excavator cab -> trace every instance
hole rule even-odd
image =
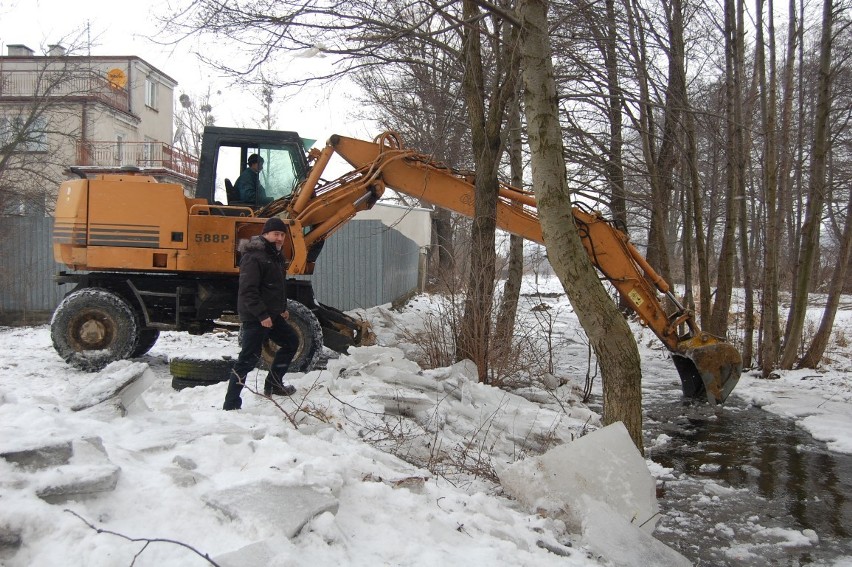
[[[307,175],[308,165],[304,147],[305,141],[295,132],[258,130],[235,128],[207,127],[204,132],[201,154],[199,160],[199,174],[195,198],[204,198],[210,203],[224,203],[248,207],[255,211],[273,201],[290,197]],[[239,177],[247,167],[248,158],[255,153],[263,159],[263,167],[259,175],[260,189],[250,202],[240,195],[236,187]]]

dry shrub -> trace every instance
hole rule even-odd
[[[559,310],[551,316],[545,315],[539,319],[539,325],[526,327],[516,324],[510,340],[497,340],[492,329],[491,346],[487,354],[489,372],[487,383],[500,387],[520,387],[532,385],[543,373],[553,373],[553,321]],[[415,346],[414,360],[424,369],[429,369],[449,366],[456,362],[457,339],[460,331],[463,311],[463,301],[457,296],[434,296],[432,310],[424,315],[422,330],[401,329],[405,341]]]
[[[845,349],[849,347],[850,343],[848,338],[846,335],[845,330],[841,328],[836,330],[833,334],[833,341],[836,347]]]

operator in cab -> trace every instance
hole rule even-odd
[[[240,174],[234,186],[239,194],[241,202],[253,204],[264,204],[265,194],[264,188],[260,182],[259,174],[263,169],[264,159],[257,154],[251,154],[247,161],[247,166]]]

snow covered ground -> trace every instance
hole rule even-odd
[[[226,330],[199,337],[165,332],[151,351],[137,362],[117,362],[109,375],[119,377],[147,365],[154,381],[136,402],[123,407],[114,399],[90,406],[105,389],[103,377],[69,368],[53,351],[47,326],[0,329],[0,454],[47,446],[38,463],[12,463],[0,458],[0,564],[9,566],[54,565],[141,565],[205,565],[204,553],[223,565],[607,565],[618,559],[596,551],[558,519],[540,517],[505,495],[496,481],[496,468],[569,441],[599,427],[599,416],[578,401],[587,365],[587,350],[579,336],[576,319],[564,297],[528,298],[521,309],[534,329],[536,306],[547,303],[555,351],[553,376],[568,383],[552,391],[530,386],[512,393],[476,383],[466,363],[422,372],[413,361],[417,350],[410,335],[436,307],[428,296],[418,296],[401,313],[382,306],[362,313],[376,329],[380,345],[352,350],[352,355],[329,361],[327,369],[287,377],[299,390],[293,398],[271,400],[244,391],[242,411],[222,412],[225,384],[174,391],[167,361],[174,356],[215,357],[238,354],[236,335]],[[734,394],[764,409],[788,417],[838,452],[852,453],[850,355],[842,349],[832,352],[828,370],[783,372],[777,381],[744,375]],[[671,380],[672,373],[659,371],[669,363],[652,333],[636,326],[647,383]],[[275,495],[285,493],[318,511],[305,527],[287,525]],[[562,292],[555,280],[528,282],[526,292]],[[75,483],[94,495],[67,497],[52,489]],[[849,311],[842,311],[836,326],[852,338]],[[668,473],[649,459],[649,467],[660,477]],[[257,493],[256,486],[275,488]]]

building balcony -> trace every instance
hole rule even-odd
[[[119,111],[130,113],[130,96],[127,89],[114,86],[104,78],[91,72],[59,70],[4,70],[0,79],[0,100],[32,100],[33,98],[60,99],[71,101],[83,101],[88,100],[102,103]]]
[[[88,173],[111,171],[127,166],[135,166],[148,173],[154,174],[161,173],[174,175],[194,185],[198,172],[198,158],[168,144],[160,142],[126,142],[104,141],[77,142],[78,167]]]

